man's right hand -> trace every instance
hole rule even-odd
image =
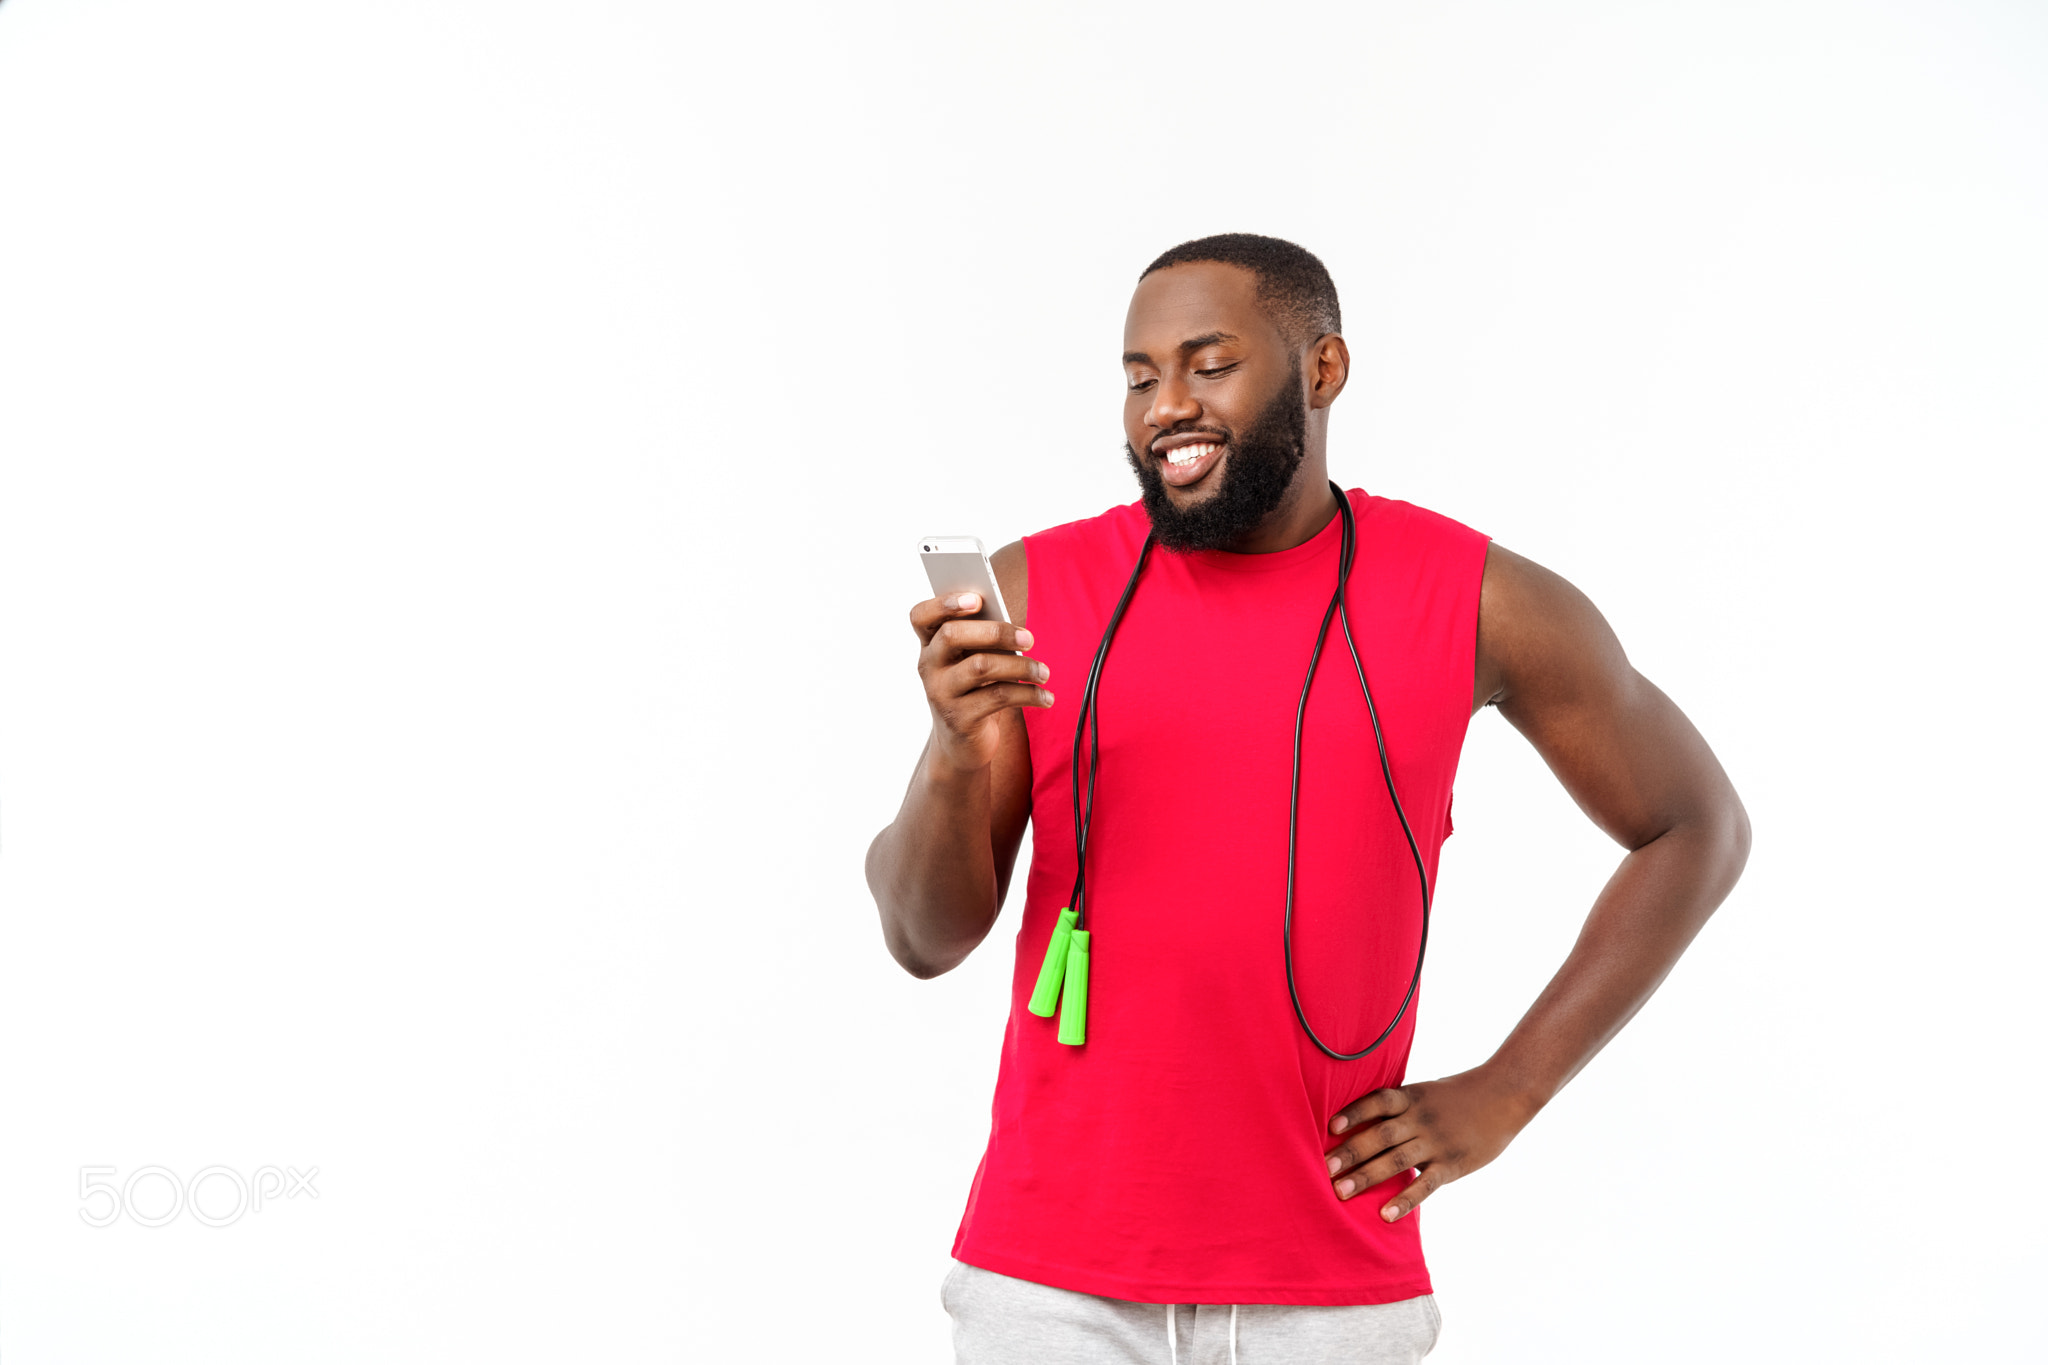
[[[1053,705],[1045,665],[1020,653],[1034,644],[1026,622],[1029,584],[1023,544],[1015,541],[989,557],[1002,593],[1019,625],[971,620],[983,603],[980,594],[962,591],[919,603],[909,614],[921,645],[918,668],[933,718],[932,734],[906,789],[898,815],[871,844],[866,869],[890,953],[910,973],[924,979],[953,969],[985,938],[1000,912],[1032,810],[1030,741],[1020,707]]]
[[[1000,744],[1000,715],[1027,705],[1051,707],[1054,695],[1041,685],[1049,676],[1047,665],[1014,651],[1029,650],[1034,640],[1029,630],[1006,623],[963,619],[980,610],[980,595],[968,592],[922,601],[909,614],[921,642],[918,669],[934,719],[933,756],[960,772],[984,769],[994,761]]]

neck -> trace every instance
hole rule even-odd
[[[1225,547],[1232,553],[1249,554],[1273,553],[1301,545],[1321,531],[1338,512],[1338,505],[1328,477],[1326,451],[1319,432],[1315,432],[1281,503],[1254,528]]]

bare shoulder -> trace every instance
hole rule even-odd
[[[1633,851],[1687,821],[1705,821],[1730,851],[1728,885],[1739,871],[1748,846],[1747,816],[1709,746],[1675,703],[1633,667],[1610,625],[1586,595],[1560,575],[1499,546],[1490,547],[1481,596],[1475,708],[1489,702],[1530,741],[1582,810],[1615,840]]]
[[[1491,704],[1507,709],[1520,694],[1567,695],[1632,672],[1616,635],[1591,600],[1568,580],[1532,560],[1494,543],[1488,549],[1481,591],[1476,655],[1474,709]]]
[[[1025,547],[1020,539],[1003,546],[991,555],[990,563],[1012,623],[1021,626],[1026,625],[1028,605],[1028,571]]]

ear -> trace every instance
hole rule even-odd
[[[1349,367],[1348,347],[1341,335],[1331,333],[1319,337],[1309,348],[1302,368],[1308,385],[1309,406],[1311,410],[1327,408],[1343,390],[1348,379]]]

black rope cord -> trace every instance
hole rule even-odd
[[[1289,994],[1298,1023],[1317,1048],[1334,1060],[1359,1060],[1380,1048],[1404,1020],[1418,990],[1426,953],[1431,906],[1431,889],[1419,847],[1395,787],[1381,723],[1350,624],[1345,596],[1356,549],[1355,515],[1343,490],[1332,482],[1343,524],[1338,583],[1319,627],[1297,709],[1293,742],[1283,935],[1283,950]],[[1333,1049],[1310,1025],[1297,988],[1292,950],[1302,740],[1308,699],[1332,617],[1339,620],[1371,720],[1384,785],[1407,842],[1417,872],[1422,901],[1422,930],[1414,972],[1398,1013],[1371,1043],[1354,1053]],[[1085,880],[1087,844],[1092,817],[1099,752],[1098,685],[1113,638],[1125,614],[1155,540],[1148,533],[1136,563],[1111,616],[1091,666],[1077,721],[1071,767],[1077,865],[1077,874],[1070,905],[1075,913],[1075,929],[1085,927]],[[1088,741],[1088,789],[1085,809],[1079,781],[1084,733]]]
[[[1155,539],[1148,531],[1134,568],[1114,609],[1094,659],[1086,683],[1076,729],[1071,768],[1077,861],[1077,874],[1069,905],[1075,913],[1074,929],[1085,928],[1085,876],[1088,835],[1091,826],[1099,748],[1098,682],[1112,641],[1131,600]],[[1080,760],[1083,731],[1089,734],[1089,771],[1087,805],[1084,813],[1080,790]],[[1098,719],[1094,728],[1088,724],[1092,715]]]
[[[1351,628],[1345,596],[1356,547],[1355,518],[1347,496],[1332,482],[1344,523],[1338,584],[1318,631],[1297,710],[1294,734],[1289,824],[1285,911],[1283,919],[1283,948],[1290,999],[1301,1027],[1322,1052],[1335,1060],[1350,1061],[1365,1057],[1383,1045],[1405,1017],[1418,990],[1426,952],[1431,905],[1431,888],[1417,842],[1394,785],[1382,727]],[[1291,937],[1294,912],[1296,856],[1302,741],[1308,699],[1332,616],[1339,618],[1371,720],[1384,784],[1413,858],[1421,890],[1422,928],[1415,967],[1406,994],[1395,1016],[1372,1042],[1356,1052],[1341,1052],[1324,1041],[1309,1022],[1296,983]]]

